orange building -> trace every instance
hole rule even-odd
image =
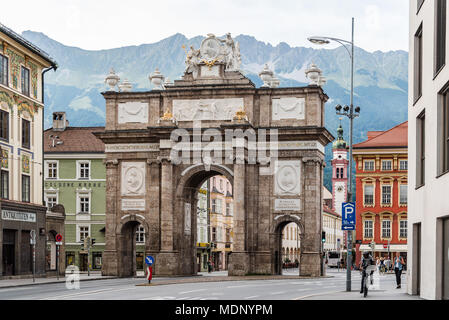
[[[374,245],[374,257],[388,257],[393,258],[396,252],[400,252],[401,256],[406,257],[407,253],[407,171],[408,167],[407,152],[407,137],[408,123],[404,122],[386,131],[369,131],[367,140],[353,146],[353,155],[356,165],[356,240],[361,240],[361,244],[356,245],[356,261],[358,265],[363,251],[372,251],[371,244]]]

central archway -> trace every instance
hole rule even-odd
[[[224,176],[233,187],[233,171],[228,167],[220,165],[213,165],[206,167],[202,165],[194,165],[187,168],[181,173],[181,177],[177,185],[175,211],[174,219],[175,221],[176,234],[181,235],[178,239],[177,247],[179,248],[179,254],[181,261],[188,262],[181,264],[180,274],[196,274],[198,271],[196,246],[197,242],[197,212],[198,192],[200,187],[209,179],[215,176]]]

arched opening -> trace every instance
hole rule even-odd
[[[301,237],[303,233],[301,224],[292,217],[285,215],[278,224],[274,231],[274,236],[275,238],[273,251],[273,273],[280,275],[287,271],[290,273],[294,272],[299,274],[299,265],[301,262]]]
[[[128,221],[123,224],[121,228],[120,236],[120,243],[121,247],[119,256],[121,260],[121,264],[120,277],[131,277],[136,275],[138,261],[136,237],[137,231],[140,226],[139,221]],[[143,254],[142,256],[142,264],[143,262]]]
[[[47,234],[46,241],[46,270],[49,271],[56,271],[57,267],[57,253],[56,242],[55,238],[57,234],[58,233],[54,230],[50,230]]]
[[[229,259],[232,252],[233,244],[233,182],[232,171],[225,167],[219,166],[212,166],[209,171],[204,170],[205,167],[193,169],[179,185],[182,197],[178,198],[178,218],[185,223],[180,224],[182,237],[181,250],[181,260],[186,261],[191,261],[191,264],[183,264],[181,272],[185,274],[194,274],[201,272],[227,271]]]

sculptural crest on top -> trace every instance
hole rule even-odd
[[[217,63],[221,63],[225,64],[225,71],[237,71],[240,69],[241,61],[239,43],[233,40],[230,33],[227,33],[225,39],[221,39],[212,34],[208,34],[206,38],[202,42],[200,48],[196,49],[192,46],[190,46],[190,50],[187,54],[185,62],[186,64],[185,74],[192,73],[194,77],[196,77],[200,63],[203,63],[209,66],[212,66]]]

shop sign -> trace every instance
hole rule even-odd
[[[2,210],[2,220],[18,221],[29,222],[36,222],[36,213],[22,212],[7,210]]]

